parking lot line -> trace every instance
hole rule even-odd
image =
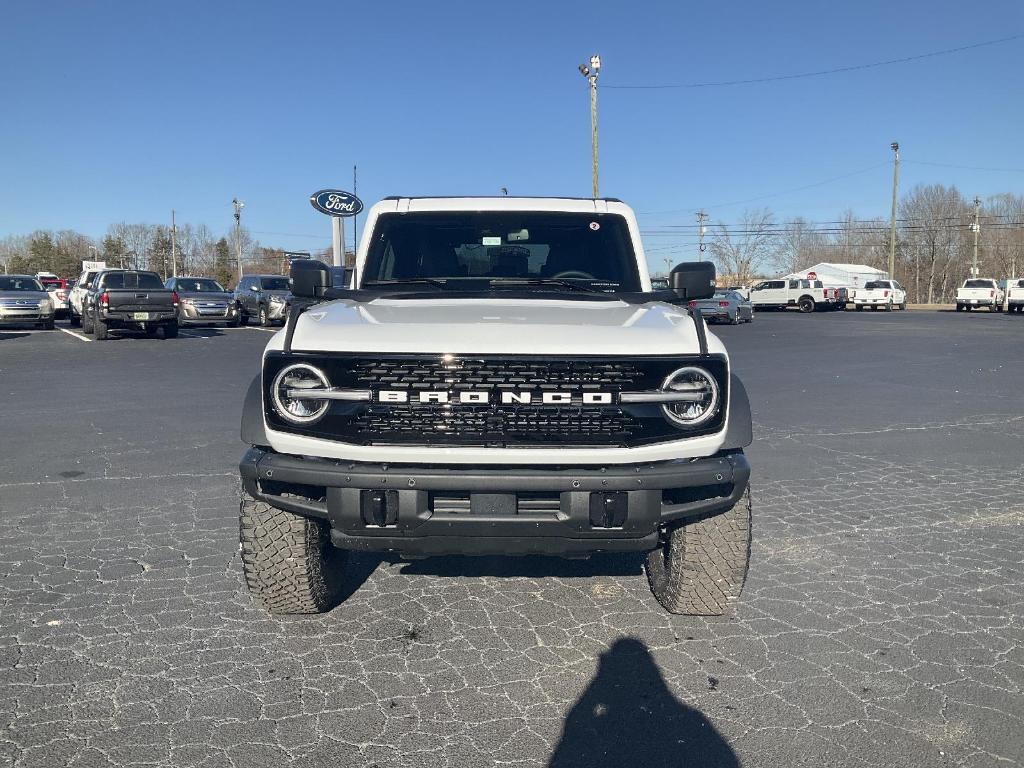
[[[92,340],[81,334],[65,328],[58,328],[55,330],[58,330],[84,342],[91,342]]]

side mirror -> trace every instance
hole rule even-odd
[[[716,288],[716,272],[714,264],[710,262],[688,262],[676,266],[669,275],[669,286],[675,293],[678,298],[686,301],[710,298],[714,295]]]
[[[291,293],[297,298],[316,300],[322,299],[326,290],[331,287],[332,283],[329,268],[320,261],[303,259],[294,261],[291,266],[290,273]]]

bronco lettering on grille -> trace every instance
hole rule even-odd
[[[528,405],[542,404],[547,405],[572,405],[573,393],[568,391],[550,391],[541,393],[526,391],[505,391],[498,393],[483,391],[462,391],[458,392],[440,391],[427,391],[411,392],[400,390],[381,390],[375,393],[377,402],[382,403],[404,403],[417,402],[423,404],[451,404],[484,405],[496,402],[505,405],[517,404]],[[582,405],[610,405],[613,401],[613,393],[603,392],[583,392],[582,396]]]

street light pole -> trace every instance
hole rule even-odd
[[[579,72],[588,79],[590,88],[591,133],[592,153],[592,194],[595,199],[599,196],[599,169],[597,99],[597,82],[601,66],[601,60],[598,54],[591,56],[589,66],[585,64],[579,65]]]
[[[896,225],[897,204],[899,173],[899,146],[898,142],[893,142],[890,147],[894,152],[894,170],[892,200],[891,215],[890,242],[888,266],[889,279],[894,281],[895,259]]]
[[[176,245],[176,218],[175,220],[176,212],[172,208],[171,247],[172,245],[172,277],[177,277]]]
[[[240,210],[246,205],[235,197],[232,201],[234,208],[235,230],[236,241],[237,263],[237,272],[239,283],[243,276],[242,251],[240,228]]]

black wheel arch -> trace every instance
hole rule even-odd
[[[744,385],[737,375],[733,373],[730,377],[730,397],[728,422],[722,450],[733,450],[745,448],[752,443],[752,419],[749,399]]]
[[[245,397],[242,414],[240,435],[243,442],[250,445],[265,447],[270,445],[266,434],[263,410],[262,395],[262,376],[256,375],[249,386]]]

